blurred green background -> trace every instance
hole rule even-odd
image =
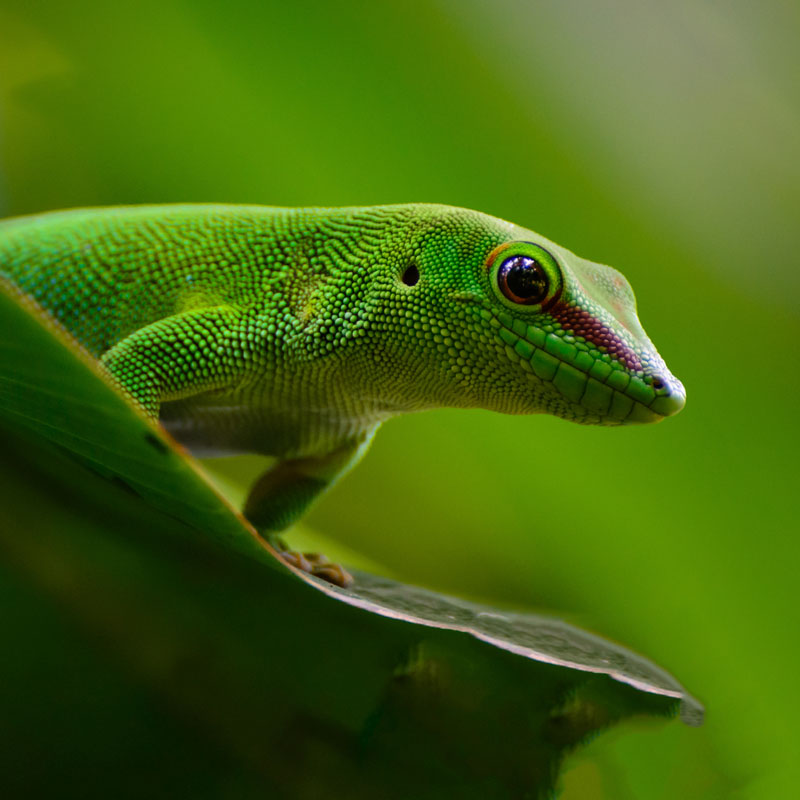
[[[550,418],[508,418],[483,412],[443,411],[395,420],[383,429],[366,461],[317,506],[307,522],[334,555],[352,553],[403,580],[511,606],[545,608],[632,646],[671,671],[708,705],[708,722],[699,730],[672,724],[602,736],[575,760],[565,778],[564,798],[769,798],[793,796],[800,781],[797,515],[791,494],[797,482],[798,219],[800,215],[800,5],[783,2],[543,2],[455,0],[387,2],[127,1],[0,0],[0,216],[80,205],[183,201],[326,205],[429,201],[477,208],[540,232],[586,257],[622,269],[636,290],[643,325],[689,393],[683,414],[654,428],[588,429]]]

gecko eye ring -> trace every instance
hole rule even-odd
[[[561,268],[555,258],[545,249],[531,242],[520,241],[499,246],[489,256],[486,263],[489,271],[490,280],[497,295],[505,304],[520,307],[532,312],[544,311],[552,305],[561,294],[563,279]]]

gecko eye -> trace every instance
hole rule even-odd
[[[497,274],[498,285],[505,297],[517,304],[529,305],[542,303],[548,295],[550,281],[545,268],[537,261],[529,256],[521,255],[516,255],[508,258],[502,262]]]
[[[485,263],[493,289],[497,296],[504,304],[520,307],[519,311],[538,313],[545,311],[553,305],[561,295],[564,282],[563,274],[555,257],[544,248],[532,242],[519,241],[499,245],[489,254]]]

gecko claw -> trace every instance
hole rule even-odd
[[[285,550],[280,552],[280,556],[285,562],[298,569],[342,588],[346,588],[352,584],[354,579],[341,565],[328,561],[327,557],[319,553],[300,553],[296,551]]]

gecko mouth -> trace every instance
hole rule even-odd
[[[631,373],[616,362],[584,360],[570,363],[541,348],[531,346],[528,341],[506,351],[509,357],[513,357],[528,374],[531,379],[564,402],[564,416],[571,416],[577,421],[616,425],[639,424],[658,422],[679,412],[686,403],[686,393],[679,380],[663,374]]]
[[[612,424],[647,424],[659,422],[668,417],[677,414],[685,405],[686,396],[682,385],[676,379],[672,378],[668,380],[662,380],[660,385],[655,389],[656,395],[649,403],[638,397],[634,397],[623,391],[619,392],[615,389],[606,419]],[[653,386],[657,383],[655,379],[647,385]]]
[[[610,424],[640,424],[657,422],[680,411],[685,403],[685,390],[680,382],[665,371],[660,359],[654,365],[658,371],[646,367],[633,372],[615,358],[605,355],[601,358],[576,344],[557,336],[540,334],[540,340],[531,335],[529,330],[523,331],[502,324],[505,320],[498,320],[497,333],[504,344],[507,356],[529,374],[530,379],[564,401],[563,415],[579,422]]]
[[[631,390],[613,388],[607,407],[604,399],[601,404],[594,401],[599,392],[602,397],[607,395],[608,384],[602,384],[603,388],[596,386],[599,382],[590,376],[584,375],[586,385],[583,393],[577,405],[589,416],[599,415],[605,423],[620,425],[657,423],[680,412],[685,405],[686,397],[682,384],[674,378],[664,379],[643,380],[638,376],[630,376],[629,386]],[[643,392],[640,383],[652,389],[650,393]]]
[[[678,413],[685,404],[685,394],[680,391],[660,395],[649,403],[645,403],[619,390],[611,390],[610,397],[599,403],[593,401],[591,396],[600,391],[607,398],[604,389],[599,388],[595,379],[587,376],[585,391],[578,402],[566,395],[551,381],[537,381],[538,386],[544,385],[545,389],[558,397],[562,401],[563,415],[579,423],[615,426],[622,425],[650,424],[660,422],[667,417]]]

